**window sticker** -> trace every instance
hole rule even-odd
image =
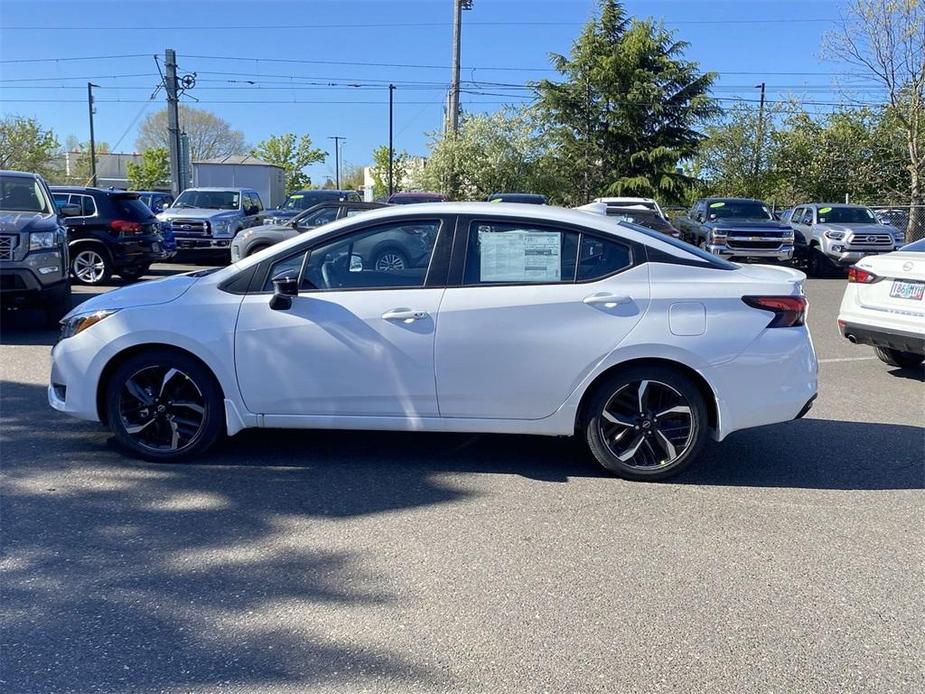
[[[480,281],[485,282],[557,282],[561,280],[561,232],[521,231],[493,232],[489,230],[479,229],[478,238],[480,245]]]
[[[298,194],[292,194],[294,195],[290,195],[290,198],[295,200],[304,198],[304,195]]]
[[[724,207],[726,203],[722,202],[714,202],[709,205],[710,208],[717,208]]]
[[[825,208],[820,208],[818,211],[819,214],[825,214],[831,211],[833,209],[830,207],[823,207]]]

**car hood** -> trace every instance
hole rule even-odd
[[[210,219],[221,216],[237,217],[238,211],[234,210],[220,210],[205,208],[180,208],[172,209],[162,212],[157,215],[158,219],[165,221],[178,218],[199,219]]]
[[[111,310],[163,304],[176,300],[192,287],[199,279],[194,272],[161,279],[141,282],[123,287],[94,297],[78,305],[69,315],[73,315],[102,310]]]
[[[57,227],[57,220],[55,215],[45,214],[30,212],[2,212],[0,215],[0,233],[18,233],[48,231],[54,231]]]
[[[846,233],[865,234],[884,234],[882,233],[893,234],[898,233],[898,230],[891,226],[874,223],[825,223],[817,225],[823,230],[837,231]]]

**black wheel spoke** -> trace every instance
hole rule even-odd
[[[204,427],[207,415],[206,402],[198,385],[181,369],[173,367],[149,366],[138,371],[125,381],[119,406],[123,430],[144,448],[160,451],[178,451],[189,445],[197,438]]]
[[[623,463],[634,468],[652,469],[666,466],[681,458],[693,441],[693,417],[690,403],[676,389],[665,383],[650,379],[641,379],[622,386],[607,400],[598,420],[599,432],[602,440],[616,458]]]

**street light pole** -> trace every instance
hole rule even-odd
[[[90,185],[94,187],[97,186],[96,153],[95,148],[94,119],[94,99],[92,89],[100,86],[88,81],[87,86],[88,100],[89,120],[90,142],[90,164],[91,172]]]
[[[327,139],[331,139],[335,142],[336,184],[336,189],[340,191],[340,143],[346,140],[346,138],[341,136],[331,136]]]
[[[458,132],[459,114],[460,71],[461,43],[461,32],[462,10],[472,10],[473,0],[454,0],[454,18],[452,43],[452,65],[450,95],[447,122],[448,128],[454,135]]]
[[[394,184],[393,175],[394,154],[393,133],[393,99],[395,87],[394,84],[389,84],[389,142],[388,147],[389,151],[388,174],[388,194],[392,196]]]
[[[760,166],[761,149],[763,142],[764,118],[765,90],[767,85],[763,82],[755,86],[760,90],[760,97],[758,119],[756,131],[756,138],[754,160],[754,169],[753,173],[754,179],[754,183],[756,190],[756,194],[761,194],[758,190],[758,178]]]

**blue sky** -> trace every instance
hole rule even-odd
[[[102,85],[97,93],[96,138],[133,152],[137,119],[163,106],[163,91],[154,102],[147,101],[159,79],[153,56],[176,48],[181,73],[198,72],[198,83],[187,103],[217,112],[254,143],[276,132],[308,133],[316,143],[333,153],[332,135],[346,136],[342,158],[349,164],[368,164],[372,148],[387,141],[387,82],[395,82],[395,147],[414,153],[426,152],[427,132],[440,128],[449,76],[452,0],[302,0],[298,2],[203,0],[140,0],[100,1],[0,0],[0,112],[35,116],[64,142],[69,134],[87,140],[86,80]],[[769,100],[791,95],[815,103],[810,110],[825,111],[846,98],[846,84],[855,98],[877,102],[879,94],[865,80],[849,75],[845,67],[821,59],[821,38],[839,16],[840,3],[827,1],[778,2],[761,0],[639,0],[625,3],[631,15],[660,19],[691,45],[687,57],[720,74],[716,97],[757,99],[756,83],[767,82]],[[597,0],[474,0],[474,9],[464,13],[462,56],[464,88],[463,107],[470,111],[491,111],[518,100],[508,86],[550,76],[548,54],[565,53],[597,5]],[[334,156],[309,171],[316,183],[334,172]],[[368,63],[400,64],[404,67],[373,66]]]

